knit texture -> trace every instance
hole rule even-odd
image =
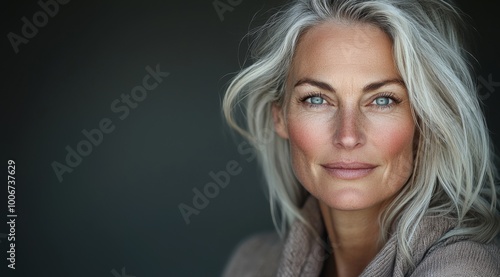
[[[438,241],[445,233],[455,227],[454,220],[438,217],[425,217],[417,228],[414,238],[410,244],[412,261],[416,267],[412,267],[397,250],[397,240],[396,236],[391,236],[381,250],[362,273],[360,277],[401,277],[405,276],[416,277],[476,276],[487,277],[500,277],[500,246],[495,244],[482,244],[469,240],[465,237],[455,236],[442,241]],[[316,235],[304,224],[298,220],[291,225],[284,244],[275,233],[257,235],[243,242],[233,255],[224,271],[223,276],[242,276],[246,277],[261,276],[319,276],[324,262],[332,253],[328,243],[321,238],[325,236],[325,229],[322,222],[319,206],[316,199],[310,196],[302,209],[302,214],[307,218],[318,235]]]

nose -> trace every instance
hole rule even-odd
[[[358,109],[353,107],[354,108],[339,108],[335,117],[334,127],[334,143],[336,147],[344,149],[349,150],[355,149],[361,147],[365,142],[365,136],[364,131],[362,127],[362,114]]]

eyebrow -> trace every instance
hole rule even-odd
[[[371,83],[364,86],[362,90],[364,93],[376,90],[384,86],[391,84],[398,84],[405,88],[407,88],[406,87],[402,79],[398,78],[393,78],[395,79],[388,79]],[[303,78],[298,81],[294,86],[295,87],[300,86],[306,84],[308,84],[330,92],[335,93],[336,92],[334,88],[328,84],[324,82],[316,80],[309,78]]]
[[[294,88],[301,85],[308,84],[331,92],[335,92],[335,89],[327,83],[323,82],[308,78],[302,78],[304,79],[300,79],[294,86]]]

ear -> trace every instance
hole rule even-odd
[[[275,131],[280,137],[284,139],[288,139],[289,138],[285,120],[284,118],[283,111],[282,107],[277,104],[278,103],[273,103],[272,106],[272,110],[274,125]]]

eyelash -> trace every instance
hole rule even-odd
[[[307,99],[314,97],[319,97],[323,99],[324,99],[323,94],[319,92],[312,92],[314,93],[309,92],[306,96],[301,97],[298,102],[306,105],[311,108],[317,108],[321,105],[315,104],[314,104],[306,102]]]
[[[388,98],[392,100],[392,103],[387,105],[382,105],[384,106],[375,105],[380,109],[385,109],[390,108],[402,102],[402,100],[396,96],[395,95],[394,93],[388,92],[383,92],[375,97],[374,100],[374,101],[379,98]]]
[[[388,92],[384,92],[377,95],[372,102],[379,98],[388,98],[393,101],[390,104],[381,106],[379,105],[374,105],[379,109],[385,109],[390,108],[402,102],[403,101],[394,94],[395,93]],[[320,92],[311,92],[306,95],[300,98],[298,102],[304,104],[308,105],[308,107],[313,108],[318,108],[323,104],[317,104],[307,103],[306,100],[313,97],[319,97],[323,99],[324,99],[323,94]]]

